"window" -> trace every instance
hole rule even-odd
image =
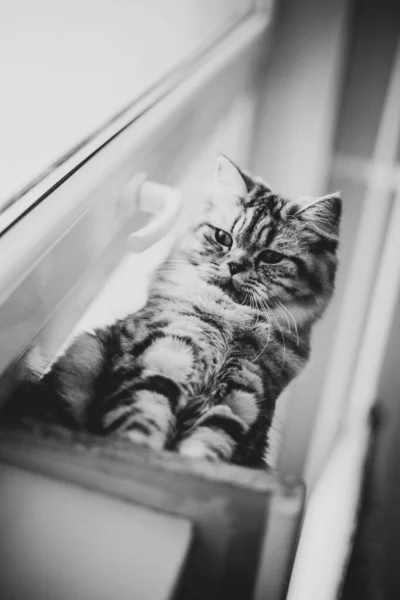
[[[114,283],[126,267],[140,274],[142,292],[153,261],[159,260],[165,243],[149,249],[146,260],[126,253],[126,237],[149,222],[149,215],[137,209],[137,184],[144,179],[168,186],[196,189],[211,165],[210,154],[225,150],[245,164],[249,161],[249,140],[255,124],[258,65],[268,40],[272,3],[240,1],[98,2],[69,3],[62,15],[53,4],[43,2],[32,8],[16,3],[4,16],[2,41],[13,48],[8,74],[18,101],[18,123],[7,122],[6,175],[1,192],[0,255],[10,257],[0,269],[0,401],[8,399],[29,366],[44,370],[75,329],[89,324],[109,292],[115,296]],[[219,597],[221,590],[231,596],[239,590],[247,598],[254,588],[261,545],[267,558],[279,543],[281,567],[269,573],[267,583],[271,599],[284,584],[304,500],[302,485],[282,486],[272,474],[251,472],[230,466],[221,470],[212,465],[184,466],[177,456],[156,457],[121,446],[111,448],[88,436],[71,439],[54,430],[31,433],[1,431],[0,460],[14,466],[2,470],[1,485],[8,495],[1,518],[4,524],[15,518],[29,546],[31,531],[22,517],[29,518],[29,502],[14,510],[13,494],[19,490],[21,499],[36,488],[38,503],[48,513],[55,497],[70,498],[68,513],[90,504],[89,493],[114,497],[113,502],[146,506],[153,514],[126,509],[127,518],[149,522],[149,536],[159,529],[152,510],[174,515],[174,523],[159,519],[161,530],[168,529],[174,541],[166,550],[172,571],[163,581],[185,598]],[[48,547],[53,562],[75,569],[67,543]],[[112,503],[98,500],[91,505],[104,525]],[[141,549],[132,537],[120,557],[128,561]],[[286,514],[284,526],[280,517],[263,543],[266,519]],[[85,594],[75,571],[70,571],[76,594]],[[246,556],[238,552],[241,537],[247,538]],[[28,483],[36,472],[47,484]],[[23,593],[24,576],[11,581]],[[53,525],[63,519],[62,511],[52,515]],[[68,597],[67,586],[57,588],[61,597]],[[146,575],[148,582],[158,570],[159,564]],[[29,36],[41,39],[30,48]],[[121,569],[121,577],[129,576],[130,569]],[[22,45],[10,34],[16,30]],[[31,119],[40,108],[42,118]],[[57,534],[69,536],[65,526]],[[32,580],[41,595],[40,582]],[[19,27],[12,25],[13,14]],[[17,469],[31,472],[28,477]],[[143,56],[148,62],[142,70]],[[67,481],[68,492],[61,491]],[[96,537],[100,549],[103,539]]]
[[[253,79],[268,17],[268,12],[250,14],[192,61],[191,66],[184,67],[179,77],[171,76],[169,92],[163,86],[161,96],[151,90],[131,106],[122,116],[52,169],[3,212],[4,235],[0,238],[3,256],[14,254],[14,259],[2,267],[1,285],[4,301],[2,305],[2,347],[7,348],[0,360],[0,372],[14,371],[18,357],[27,352],[37,360],[40,355],[52,356],[124,254],[126,233],[141,224],[140,215],[128,213],[123,200],[124,190],[136,175],[144,173],[153,180],[172,185],[198,169],[196,158],[211,144],[215,150],[220,143],[234,154],[235,128],[229,120],[235,101],[243,112],[242,122],[251,131]],[[103,252],[107,254],[107,267],[98,261]],[[245,160],[245,144],[241,138],[240,153]],[[218,132],[225,131],[225,141]],[[44,332],[51,328],[51,336]]]
[[[56,166],[62,163],[118,117],[136,100],[162,81],[164,91],[173,85],[180,69],[188,68],[195,58],[238,24],[252,9],[252,0],[214,1],[184,0],[137,2],[102,0],[72,1],[65,5],[44,0],[33,3],[21,1],[1,3],[0,23],[2,95],[0,121],[1,138],[0,153],[0,209],[8,206]]]

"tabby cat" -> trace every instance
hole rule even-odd
[[[151,283],[147,302],[142,309],[94,333],[81,333],[41,380],[39,395],[29,403],[29,414],[70,428],[105,435],[115,434],[158,450],[171,449],[187,457],[229,462],[254,467],[263,467],[277,397],[306,364],[309,356],[311,330],[326,308],[334,288],[341,201],[338,195],[290,201],[273,192],[259,179],[250,177],[224,156],[219,156],[217,167],[215,190],[199,219],[174,246],[168,257],[157,271]]]

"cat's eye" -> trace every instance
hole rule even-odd
[[[280,262],[284,257],[281,253],[271,250],[265,250],[259,254],[258,260],[267,264],[276,264]]]
[[[231,235],[226,232],[225,231],[220,229],[216,229],[215,234],[215,240],[220,244],[229,248],[232,246],[232,239]]]

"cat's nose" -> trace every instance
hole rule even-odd
[[[237,261],[231,261],[229,262],[228,263],[228,267],[232,276],[246,269],[246,265],[244,261],[239,262]]]

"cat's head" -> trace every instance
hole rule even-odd
[[[188,250],[191,263],[197,266],[202,279],[219,287],[238,303],[273,308],[281,303],[285,306],[294,305],[305,308],[323,309],[332,292],[337,262],[336,258],[341,210],[341,199],[337,194],[316,198],[286,199],[275,193],[259,179],[250,177],[224,156],[219,156],[217,164],[215,187],[211,200],[194,230],[194,236]]]

